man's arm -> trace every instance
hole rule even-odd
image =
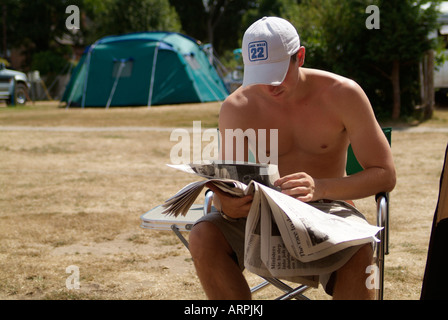
[[[396,182],[396,173],[390,146],[384,134],[375,117],[373,110],[369,101],[363,90],[354,81],[348,81],[340,91],[341,108],[342,116],[354,154],[364,170],[356,174],[347,177],[346,180],[350,179],[350,183],[344,183],[341,187],[347,186],[349,192],[353,195],[352,199],[357,199],[376,194],[380,192],[389,192],[394,189]],[[327,190],[331,192],[332,188]]]

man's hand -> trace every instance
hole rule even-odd
[[[252,195],[248,195],[243,197],[235,197],[228,194],[224,192],[218,188],[212,183],[207,183],[206,186],[214,192],[214,196],[217,196],[219,200],[221,206],[220,211],[224,213],[227,216],[235,219],[247,217],[252,203],[253,197]],[[216,201],[216,198],[213,200]]]
[[[316,181],[309,175],[303,172],[299,172],[282,177],[275,181],[274,186],[277,186],[281,188],[282,193],[289,195],[295,198],[304,202],[308,202],[319,199],[316,193]]]

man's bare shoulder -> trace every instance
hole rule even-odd
[[[220,112],[220,120],[229,123],[231,122],[235,125],[243,125],[237,122],[243,121],[246,122],[250,115],[250,114],[254,112],[253,108],[255,104],[254,101],[255,97],[249,88],[240,87],[229,95],[222,104]]]
[[[251,105],[250,101],[252,98],[251,90],[247,88],[239,87],[239,88],[230,94],[224,101],[222,105],[223,110],[224,109],[231,109],[231,111],[241,111],[245,109],[249,106]]]
[[[349,109],[355,107],[359,107],[363,104],[366,108],[371,106],[363,90],[358,83],[351,79],[326,71],[311,69],[304,70],[307,77],[307,81],[309,81],[315,92],[319,92],[324,102],[339,109],[344,112],[349,112]]]
[[[360,89],[359,85],[353,80],[343,76],[327,71],[316,69],[307,69],[303,68],[302,72],[304,73],[308,81],[315,85],[320,86],[324,89],[332,91],[336,93],[340,90],[351,91]]]

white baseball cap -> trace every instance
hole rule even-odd
[[[255,84],[264,84],[277,86],[281,84],[284,80],[289,67],[291,56],[299,50],[300,46],[300,38],[295,28],[291,23],[284,19],[276,17],[264,17],[251,25],[246,31],[243,38],[242,49],[243,54],[244,70],[243,87]]]

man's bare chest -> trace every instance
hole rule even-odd
[[[257,115],[251,123],[253,124],[245,129],[253,129],[256,134],[256,141],[252,141],[252,146],[255,142],[258,149],[264,149],[268,155],[272,148],[276,148],[279,156],[294,152],[298,152],[312,155],[323,154],[342,147],[347,144],[348,138],[343,123],[338,119],[332,115],[320,114],[293,113],[287,114],[275,114],[271,113],[263,116]]]

